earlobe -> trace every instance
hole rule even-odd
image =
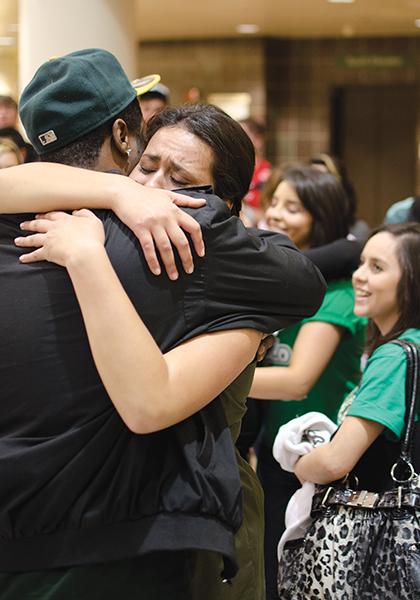
[[[127,126],[124,120],[118,119],[113,123],[112,130],[112,138],[115,146],[120,154],[130,157],[131,149],[129,145],[128,130]]]

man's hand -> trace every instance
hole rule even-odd
[[[204,256],[205,250],[200,226],[195,219],[181,210],[178,206],[198,208],[206,204],[204,199],[194,199],[179,193],[141,186],[128,178],[126,183],[132,187],[129,194],[121,194],[113,207],[114,212],[133,232],[139,240],[150,270],[156,275],[160,274],[161,270],[157,255],[159,254],[169,278],[175,281],[178,277],[172,245],[177,249],[185,272],[192,273],[194,268],[191,249],[186,233],[191,236],[193,246],[198,256]]]

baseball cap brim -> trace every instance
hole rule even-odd
[[[159,83],[161,79],[160,75],[156,74],[151,74],[131,81],[131,84],[138,96],[142,96],[141,95],[146,93],[158,83]]]

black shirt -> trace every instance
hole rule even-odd
[[[195,548],[214,550],[232,556],[232,533],[240,524],[240,487],[230,435],[218,399],[192,417],[175,426],[150,435],[132,434],[118,415],[101,382],[93,362],[80,311],[66,270],[48,262],[23,265],[17,261],[22,251],[12,244],[26,215],[0,216],[0,388],[1,392],[0,445],[0,571],[33,570],[121,559],[156,550]],[[206,247],[206,258],[196,258],[194,275],[181,274],[177,282],[150,274],[135,236],[111,212],[97,211],[106,231],[106,248],[113,265],[136,308],[163,352],[200,333],[248,326],[270,332],[316,312],[322,300],[325,284],[313,264],[299,253],[285,237],[264,233],[260,239],[248,232],[219,199],[209,196],[205,207],[191,212],[201,224]]]

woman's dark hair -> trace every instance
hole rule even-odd
[[[260,206],[261,210],[265,211],[271,204],[274,193],[278,186],[281,181],[283,180],[284,170],[282,167],[273,167],[268,178],[264,184],[261,191],[260,198]]]
[[[295,166],[287,168],[283,171],[277,171],[278,177],[277,185],[275,185],[273,192],[281,181],[285,181],[291,185],[305,208],[312,215],[313,221],[308,245],[312,248],[324,245],[347,236],[348,232],[348,220],[346,216],[347,199],[343,187],[337,178],[330,174],[316,170],[308,166]],[[274,179],[270,185],[274,186]]]
[[[373,321],[369,321],[367,350],[370,355],[377,347],[396,338],[409,328],[420,328],[420,223],[407,222],[398,224],[384,225],[373,231],[368,239],[379,233],[386,232],[397,239],[397,258],[401,271],[401,277],[398,283],[396,293],[399,312],[399,318],[391,330],[386,335],[382,336],[379,329]]]
[[[310,159],[309,164],[315,166],[321,166],[327,170],[331,174],[335,176],[341,183],[347,196],[348,204],[348,208],[349,228],[356,222],[357,200],[356,193],[353,184],[349,178],[344,162],[338,157],[326,153],[322,153],[319,155],[315,156]]]
[[[106,122],[85,135],[64,147],[41,156],[41,161],[55,162],[87,169],[93,169],[99,157],[101,148],[107,136],[111,135],[114,122],[118,119],[124,120],[130,133],[136,137],[139,152],[142,144],[141,131],[142,117],[138,100],[135,98],[126,108]]]
[[[253,146],[249,138],[240,125],[222,110],[212,105],[198,104],[176,107],[169,107],[154,115],[147,124],[145,131],[145,141],[146,145],[157,131],[162,128],[180,125],[199,138],[212,149],[214,157],[212,168],[215,194],[225,200],[230,200],[233,204],[231,212],[237,216],[240,212],[242,199],[248,191],[254,168],[255,154]]]

